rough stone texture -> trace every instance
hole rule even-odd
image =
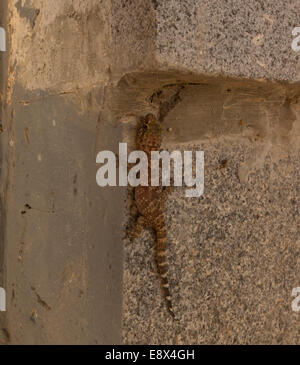
[[[291,47],[293,28],[299,25],[300,2],[291,0],[269,1],[247,0],[188,0],[184,1],[176,0],[130,1],[112,1],[112,8],[116,13],[113,19],[114,29],[117,33],[116,38],[117,52],[129,38],[128,56],[120,61],[125,72],[131,69],[147,69],[155,68],[161,70],[174,69],[206,75],[216,75],[240,77],[255,79],[267,79],[293,82],[298,81],[300,77],[299,54],[293,51]]]
[[[255,153],[255,144],[238,141],[213,141],[212,145],[204,142],[195,146],[197,150],[202,149],[206,152],[205,192],[202,198],[185,199],[183,188],[171,194],[165,209],[167,221],[169,249],[168,253],[169,279],[174,308],[178,321],[174,323],[166,311],[162,298],[152,254],[153,236],[146,231],[135,244],[126,247],[124,282],[124,342],[130,344],[300,344],[299,315],[291,310],[292,289],[299,286],[300,263],[299,202],[300,181],[298,172],[299,152],[273,163],[269,154],[263,166],[250,174],[247,184],[240,184],[237,171],[240,165]],[[220,161],[225,158],[229,160],[226,168],[220,169]],[[185,151],[191,146],[184,146]]]
[[[178,322],[174,324],[164,306],[151,250],[153,246],[153,236],[147,231],[133,244],[125,246],[123,342],[134,344],[299,344],[298,314],[292,311],[292,289],[299,286],[300,263],[299,252],[300,239],[299,232],[299,143],[300,131],[299,116],[300,109],[297,101],[289,102],[283,89],[275,89],[229,84],[217,85],[186,85],[180,92],[178,102],[163,121],[164,147],[171,151],[196,149],[205,151],[205,191],[202,197],[189,199],[184,197],[184,188],[176,188],[169,197],[165,209],[168,228],[169,249],[168,254],[170,286]],[[160,98],[167,92],[163,91]]]

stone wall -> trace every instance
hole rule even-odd
[[[8,0],[5,10],[8,50],[1,58],[3,95],[1,147],[2,153],[2,242],[4,281],[8,299],[1,340],[15,344],[138,343],[300,343],[297,327],[298,314],[291,310],[292,289],[299,285],[299,139],[299,54],[291,49],[292,29],[297,26],[300,2],[290,1],[152,0],[67,0],[52,2],[37,0]],[[129,216],[126,189],[96,186],[96,154],[103,149],[117,151],[119,142],[127,141],[133,149],[137,119],[150,112],[161,115],[164,147],[170,149],[200,149],[205,151],[205,193],[200,199],[185,199],[182,189],[175,189],[165,206],[168,227],[170,282],[178,323],[173,325],[163,306],[151,250],[154,237],[147,231],[132,246],[122,239]]]

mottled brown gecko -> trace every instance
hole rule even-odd
[[[146,227],[151,228],[155,231],[156,237],[156,259],[157,267],[161,282],[164,295],[169,313],[175,318],[172,306],[171,298],[167,276],[166,250],[167,238],[167,230],[163,212],[164,208],[164,202],[166,194],[171,190],[167,188],[165,189],[161,186],[151,186],[150,182],[151,170],[149,166],[148,171],[148,186],[142,186],[140,185],[135,188],[135,202],[137,207],[138,215],[135,231],[130,234],[131,238],[136,238],[142,231]],[[161,124],[155,117],[153,114],[149,114],[143,118],[137,132],[137,145],[138,149],[146,153],[148,158],[149,163],[151,160],[151,151],[159,151],[161,146]]]

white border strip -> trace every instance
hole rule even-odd
[[[6,33],[4,28],[0,27],[0,51],[6,51]]]
[[[0,311],[6,311],[6,294],[5,289],[4,289],[0,287]]]

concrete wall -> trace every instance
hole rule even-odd
[[[4,131],[1,136],[2,162],[2,215],[3,235],[1,248],[4,253],[4,283],[8,297],[8,310],[3,319],[2,341],[19,344],[90,343],[299,343],[297,314],[291,311],[291,290],[299,285],[299,235],[298,231],[299,181],[299,54],[291,50],[292,30],[297,25],[300,3],[293,1],[179,1],[67,0],[52,2],[37,0],[8,0],[6,12],[9,50],[1,59],[4,92],[2,119]],[[206,152],[206,189],[203,197],[187,201],[179,188],[170,196],[166,208],[169,240],[170,282],[179,323],[175,327],[167,316],[162,302],[151,253],[153,238],[147,231],[133,246],[123,240],[123,227],[129,220],[129,204],[125,190],[114,188],[100,189],[96,184],[96,154],[103,149],[116,150],[120,141],[128,141],[133,149],[137,119],[150,111],[163,119],[164,147],[171,149],[200,149]]]
[[[97,1],[82,2],[66,1],[53,3],[41,1],[10,1],[8,5],[9,37],[9,69],[4,120],[5,155],[7,160],[5,203],[5,244],[6,279],[5,286],[8,298],[5,329],[11,343],[20,344],[73,344],[121,343],[121,303],[122,251],[120,247],[121,235],[121,211],[117,208],[122,198],[122,192],[97,188],[95,176],[97,169],[95,158],[99,149],[114,149],[120,139],[120,127],[103,112],[106,96],[106,88],[109,83],[109,60],[106,47],[109,41],[109,20],[105,3]]]

